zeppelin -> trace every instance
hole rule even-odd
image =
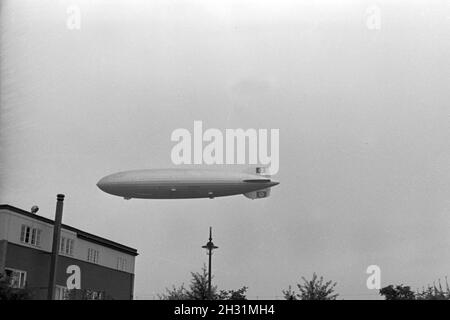
[[[264,168],[256,168],[256,174],[215,170],[199,169],[160,169],[138,170],[115,173],[102,178],[96,185],[104,192],[127,199],[137,198],[146,199],[176,199],[199,198],[211,198],[242,194],[251,199],[265,198],[269,196],[271,188],[280,183],[270,179],[270,176],[262,174]]]

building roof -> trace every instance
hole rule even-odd
[[[72,231],[76,233],[78,238],[98,244],[119,251],[135,256],[138,256],[137,249],[126,246],[118,243],[95,235],[81,230],[68,225],[62,224],[62,228],[66,230]],[[6,204],[0,204],[0,209],[6,209],[33,219],[35,219],[49,224],[54,225],[54,221],[50,219],[44,217],[16,207]]]

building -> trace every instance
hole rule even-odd
[[[80,230],[67,225],[62,225],[56,279],[55,299],[117,299],[124,300],[133,299],[135,258],[138,254],[137,250],[126,246]],[[0,274],[6,274],[10,280],[11,286],[18,288],[26,288],[31,292],[34,299],[47,299],[53,235],[54,220],[49,219],[13,206],[2,204],[0,208]]]

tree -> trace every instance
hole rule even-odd
[[[217,286],[211,286],[211,297],[209,297],[208,286],[208,274],[205,264],[200,272],[191,272],[192,278],[188,289],[183,284],[179,287],[173,286],[171,290],[166,288],[166,293],[158,295],[159,299],[164,300],[209,300],[207,299],[216,300],[245,300],[246,298],[245,294],[247,289],[245,286],[237,290],[222,290],[218,292]]]
[[[293,290],[292,289],[291,285],[289,285],[288,289],[282,291],[284,296],[285,300],[298,300],[296,292]]]
[[[246,292],[248,288],[248,287],[245,286],[237,290],[221,290],[219,294],[219,300],[247,300],[246,296]]]
[[[422,288],[422,291],[416,293],[416,299],[421,300],[450,300],[450,289],[446,276],[445,281],[446,285],[445,289],[443,289],[440,278],[438,281],[438,286],[434,281],[433,286],[429,285],[428,284],[427,289]]]
[[[31,299],[32,296],[30,291],[26,289],[11,288],[10,283],[10,279],[6,275],[0,274],[0,300],[26,300]]]
[[[167,293],[158,295],[159,299],[164,300],[187,300],[189,299],[187,291],[183,284],[178,288],[174,286],[170,289],[166,288],[166,292]]]
[[[209,296],[208,287],[208,274],[205,264],[202,268],[201,273],[197,273],[191,272],[192,279],[191,280],[190,289],[187,293],[190,300],[209,300],[207,299],[216,300],[217,298],[217,286],[211,286],[211,297]]]
[[[323,277],[318,277],[316,273],[314,273],[312,278],[309,282],[306,278],[302,277],[303,283],[298,283],[297,286],[299,290],[299,293],[296,293],[290,285],[287,290],[282,291],[285,299],[288,300],[336,300],[338,294],[334,293],[335,287],[338,283],[330,281],[324,282]]]
[[[384,296],[386,300],[450,300],[450,288],[446,276],[445,281],[445,290],[439,278],[437,286],[435,282],[433,282],[433,285],[428,285],[426,289],[424,288],[420,291],[412,291],[410,287],[402,284],[397,286],[391,285],[385,287],[380,290],[380,295]]]
[[[386,301],[387,300],[414,300],[415,298],[415,293],[411,290],[409,286],[405,286],[403,284],[395,286],[391,285],[390,285],[379,290],[380,295],[384,296]]]

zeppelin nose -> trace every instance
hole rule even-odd
[[[107,177],[105,177],[101,179],[97,182],[96,186],[97,184],[97,186],[100,190],[105,191],[105,190],[107,187],[109,183]]]

